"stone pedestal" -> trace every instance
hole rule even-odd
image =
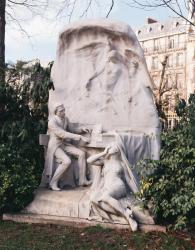
[[[98,217],[90,215],[89,190],[91,189],[88,187],[84,188],[78,187],[80,188],[61,190],[63,191],[52,191],[47,189],[41,188],[37,190],[34,200],[22,211],[23,213],[30,214],[44,215],[66,217],[81,219],[85,219],[91,221],[95,221],[102,222],[102,220]],[[121,217],[113,216],[113,223],[119,223],[124,225],[128,225],[125,219]]]
[[[89,216],[89,205],[88,188],[82,188],[68,189],[60,191],[52,191],[47,189],[41,188],[37,190],[34,200],[22,211],[25,213],[46,215],[57,216],[63,216],[77,218],[88,218]]]
[[[99,217],[91,216],[89,217],[90,210],[89,201],[89,188],[77,188],[68,190],[68,189],[61,191],[51,191],[47,189],[39,188],[36,193],[34,200],[19,214],[3,214],[3,220],[9,220],[17,222],[49,224],[55,224],[60,225],[80,227],[84,227],[100,225],[105,228],[122,229],[130,229],[130,228],[125,219],[121,217],[113,217],[113,221],[112,223],[101,220]],[[155,225],[146,225],[140,224],[139,227],[140,230],[145,232],[154,231],[166,232],[166,228],[161,226]]]

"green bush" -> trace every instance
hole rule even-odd
[[[44,161],[43,156],[43,150],[39,144],[38,138],[40,133],[45,133],[47,125],[47,105],[49,85],[51,84],[50,79],[50,67],[45,69],[40,66],[40,64],[36,64],[28,69],[23,69],[17,65],[8,72],[7,75],[8,81],[5,83],[0,85],[0,213],[18,211],[25,207],[32,199],[34,190],[37,188],[40,181]],[[18,79],[20,79],[20,84],[18,84]],[[22,74],[26,77],[21,78]]]
[[[38,182],[39,180],[35,171],[36,167],[36,159],[28,158],[20,149],[18,150],[5,144],[0,144],[0,165],[1,169],[0,174],[0,213],[6,212],[10,212],[17,211],[21,209],[25,206],[32,200],[33,196],[34,189],[38,186]]]
[[[178,125],[174,130],[165,132],[162,135],[162,148],[160,157],[160,161],[148,161],[147,168],[152,173],[142,180],[142,190],[141,194],[145,199],[145,203],[148,204],[149,202],[153,204],[153,211],[157,218],[157,222],[164,222],[173,224],[175,229],[179,229],[184,228],[195,222],[195,96],[192,95],[189,101],[189,105],[185,105],[184,101],[180,102],[176,110],[180,117],[180,121]]]

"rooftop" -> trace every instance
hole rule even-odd
[[[187,26],[185,21],[181,18],[171,18],[167,21],[163,23],[161,22],[159,22],[150,18],[148,18],[147,21],[147,23],[142,27],[136,30],[136,34],[139,40],[144,39],[156,37],[159,37],[165,35],[178,33],[182,33],[187,31]],[[152,19],[152,23],[151,21]]]

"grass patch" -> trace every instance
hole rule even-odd
[[[74,249],[83,250],[98,250],[105,249],[120,250],[124,249],[133,250],[143,250],[147,249],[152,250],[191,250],[195,249],[195,237],[187,235],[181,239],[180,235],[168,233],[168,235],[163,233],[145,233],[139,232],[133,233],[127,230],[119,230],[105,229],[100,226],[83,228],[63,227],[63,226],[28,224],[19,224],[17,223],[0,221],[0,250],[54,250],[76,250]]]

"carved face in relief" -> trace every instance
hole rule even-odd
[[[132,78],[137,74],[139,66],[139,59],[137,55],[131,50],[125,50],[125,58],[127,65],[128,69],[129,77]]]
[[[56,107],[55,112],[55,113],[59,118],[64,119],[65,117],[65,109],[63,105],[60,105]]]
[[[122,69],[121,64],[123,64],[123,59],[119,52],[116,50],[113,49],[109,51],[107,55],[108,56],[107,61],[105,67],[105,71],[106,79],[105,83],[106,89],[107,91],[111,91],[114,89],[115,85],[117,82],[122,73]]]

